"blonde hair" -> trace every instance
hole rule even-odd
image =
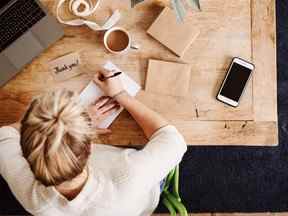
[[[21,145],[24,157],[27,159],[36,178],[42,183],[47,186],[54,185],[58,185],[66,181],[71,180],[80,174],[86,166],[90,152],[92,136],[91,129],[91,121],[87,112],[80,104],[77,95],[70,91],[62,90],[48,93],[32,101],[21,123]]]

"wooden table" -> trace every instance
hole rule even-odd
[[[144,87],[148,62],[149,58],[170,61],[185,62],[192,65],[192,77],[190,85],[190,93],[184,98],[161,96],[141,91],[137,97],[151,108],[159,112],[171,121],[184,135],[189,145],[255,145],[274,146],[278,144],[277,112],[277,96],[275,18],[275,0],[201,0],[202,12],[196,12],[189,14],[188,19],[201,29],[201,34],[188,50],[181,60],[159,43],[146,34],[146,31],[159,14],[162,9],[149,1],[139,4],[134,10],[129,10],[130,0],[105,0],[96,16],[90,19],[103,22],[112,9],[120,8],[123,16],[119,24],[129,30],[134,41],[141,44],[141,49],[137,51],[130,51],[127,55],[117,56],[108,53],[103,47],[103,33],[96,33],[85,27],[73,27],[65,26],[65,36],[42,54],[20,72],[18,76],[0,89],[0,125],[12,123],[20,118],[32,97],[48,90],[64,88],[80,91],[89,82],[95,71],[99,69],[106,60],[111,60]],[[235,55],[255,62],[256,69],[246,91],[240,106],[236,108],[232,108],[216,101],[215,96],[231,60]],[[123,112],[117,120],[112,125],[113,134],[109,136],[100,138],[101,143],[126,145],[144,144],[146,141],[142,132],[127,112]],[[55,82],[47,67],[47,62],[66,53],[76,51],[80,53],[86,73],[64,82]],[[42,0],[43,4],[54,14],[56,5],[54,0]]]

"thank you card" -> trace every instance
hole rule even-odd
[[[55,80],[60,81],[66,80],[76,76],[82,73],[80,66],[81,63],[79,54],[77,53],[71,53],[69,54],[68,54],[53,60],[48,63],[49,64],[49,68],[53,75],[55,79]]]

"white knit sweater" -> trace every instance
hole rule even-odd
[[[151,215],[159,201],[160,192],[159,183],[168,173],[173,168],[181,161],[183,155],[187,149],[186,143],[174,126],[167,126],[158,130],[151,138],[149,142],[142,150],[124,149],[103,145],[94,144],[89,163],[89,177],[84,187],[74,200],[69,201],[64,197],[53,187],[46,187],[36,180],[26,160],[22,155],[20,144],[20,137],[18,131],[11,127],[6,127],[0,128],[0,173],[7,182],[14,195],[27,211],[34,215],[49,216],[75,215],[112,216],[146,216]]]

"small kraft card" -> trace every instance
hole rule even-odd
[[[52,73],[55,80],[58,81],[63,81],[79,75],[82,73],[80,66],[81,63],[80,56],[78,53],[71,53],[60,57],[53,60],[48,63],[49,68]]]

